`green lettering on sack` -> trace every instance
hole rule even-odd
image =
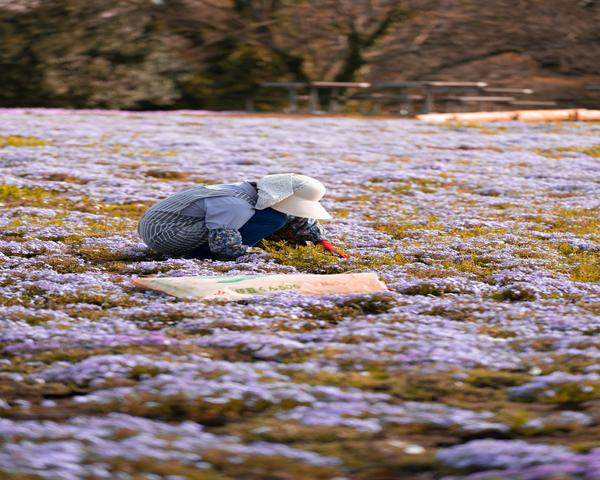
[[[300,289],[300,286],[295,284],[283,284],[285,285],[273,286],[255,287],[237,288],[233,288],[237,293],[248,294],[269,293],[267,292],[290,290],[296,290]]]

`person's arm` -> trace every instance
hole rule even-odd
[[[218,258],[229,259],[234,259],[249,252],[250,247],[243,245],[241,235],[239,229],[254,215],[254,210],[245,200],[234,197],[222,196],[224,197],[211,197],[204,199],[206,211],[205,223],[209,231],[208,242],[210,251]]]
[[[285,227],[290,229],[293,233],[296,239],[300,241],[309,241],[316,243],[322,240],[325,240],[326,232],[322,225],[321,226],[317,220],[288,215],[289,220]]]
[[[326,238],[326,232],[324,228],[317,220],[299,217],[289,216],[289,220],[286,226],[288,228],[292,231],[296,239],[300,241],[309,241],[319,245],[327,251],[343,258],[347,258],[345,253],[335,248]]]
[[[250,247],[243,245],[241,234],[237,229],[223,228],[217,228],[209,230],[208,242],[210,251],[219,258],[230,259],[234,259],[240,256],[248,253]]]

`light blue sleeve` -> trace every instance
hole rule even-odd
[[[204,199],[205,211],[206,209],[205,224],[209,230],[218,229],[233,229],[238,230],[254,215],[255,211],[253,207],[246,201],[239,198],[227,196],[221,196],[217,197],[209,197]]]

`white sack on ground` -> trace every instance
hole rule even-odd
[[[327,275],[305,274],[250,275],[205,277],[199,276],[167,277],[149,277],[134,279],[133,283],[140,287],[158,291],[182,298],[237,300],[261,294],[277,293],[283,291],[291,291],[306,294],[350,294],[369,293],[388,290],[386,285],[380,281],[375,273],[350,273],[346,274],[333,274]]]

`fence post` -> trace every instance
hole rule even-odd
[[[297,92],[295,87],[289,87],[288,90],[289,99],[288,110],[289,113],[296,113],[298,110],[297,96]]]
[[[255,110],[254,101],[254,97],[252,96],[248,96],[250,97],[246,97],[245,102],[245,107],[246,111],[250,112],[254,112]]]
[[[433,111],[434,109],[433,90],[432,86],[428,85],[427,84],[425,95],[426,95],[425,102],[425,113],[429,113]]]
[[[318,88],[313,86],[311,86],[310,92],[309,109],[310,113],[314,113],[320,110],[319,101]]]

